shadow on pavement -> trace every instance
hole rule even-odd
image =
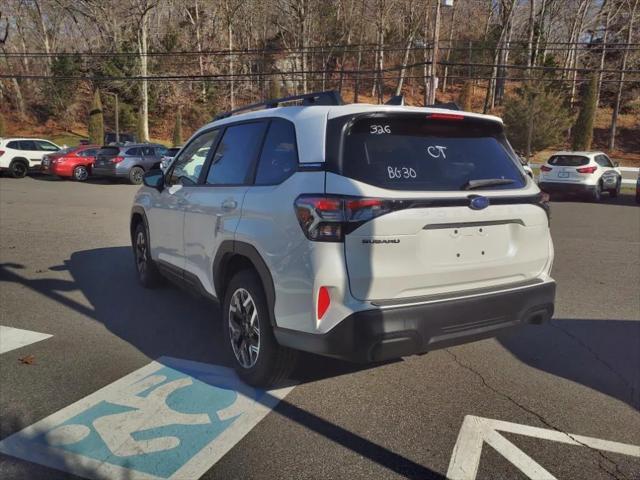
[[[229,366],[226,351],[223,347],[219,309],[215,303],[196,297],[169,285],[156,290],[146,290],[139,286],[136,277],[130,247],[114,247],[76,252],[62,265],[50,267],[54,271],[68,271],[74,280],[46,279],[27,279],[20,274],[21,264],[0,264],[0,281],[19,283],[105,325],[109,330],[134,346],[151,358],[167,356],[207,363]],[[274,412],[315,432],[407,478],[426,479],[444,479],[442,475],[384,447],[294,405],[284,399],[275,407]],[[303,355],[294,383],[303,383],[350,373],[373,366],[356,365],[312,355]],[[86,306],[61,294],[79,289],[90,303]],[[2,456],[2,462],[18,471],[23,471],[19,465],[22,461]],[[18,431],[23,425],[16,425],[8,431]]]
[[[538,369],[583,385],[622,401],[640,411],[640,321],[623,320],[554,319],[544,326],[526,326],[512,335],[499,338],[500,343],[517,358],[526,364]]]

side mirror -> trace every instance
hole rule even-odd
[[[162,170],[158,169],[152,169],[145,173],[143,177],[143,184],[148,187],[157,189],[158,191],[162,191],[164,187],[164,174]]]

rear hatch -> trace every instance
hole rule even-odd
[[[95,167],[110,167],[113,163],[113,159],[118,156],[120,152],[120,148],[116,146],[104,146],[98,150],[94,164]]]
[[[363,202],[378,209],[364,215],[368,220],[352,226],[343,237],[351,294],[359,300],[408,302],[411,298],[534,283],[546,266],[550,246],[547,214],[541,206],[538,190],[524,173],[515,154],[506,140],[500,122],[448,114],[378,114],[334,118],[328,123],[326,193],[348,198],[357,197],[382,200]]]
[[[554,155],[547,162],[546,168],[551,170],[541,171],[540,181],[548,182],[571,183],[575,183],[583,181],[587,175],[577,170],[582,167],[586,167],[591,161],[588,157],[580,155]]]

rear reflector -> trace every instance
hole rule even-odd
[[[318,320],[322,319],[328,309],[330,305],[330,297],[329,292],[327,287],[323,286],[318,290],[317,311],[317,316]]]
[[[543,165],[540,167],[540,171],[547,172],[551,171],[552,169],[552,168],[545,165]]]
[[[589,166],[591,167],[578,168],[577,171],[578,173],[589,174],[593,174],[597,169],[597,167],[595,166]]]

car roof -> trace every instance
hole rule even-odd
[[[55,145],[58,145],[54,142],[46,139],[33,137],[3,137],[5,138],[0,138],[0,141],[13,141],[32,140],[45,141],[51,143]]]
[[[347,115],[378,112],[393,113],[399,112],[410,113],[436,113],[454,115],[461,115],[466,117],[482,119],[502,124],[502,120],[498,117],[470,112],[431,107],[415,107],[400,105],[385,105],[357,103],[342,105],[285,106],[252,111],[212,121],[199,129],[196,134],[209,129],[233,123],[275,117],[285,119],[295,123],[299,159],[300,163],[316,163],[325,161],[325,134],[320,135],[316,132],[325,132],[327,120]]]
[[[596,155],[605,155],[604,152],[598,151],[559,151],[554,153],[550,156],[570,155],[577,156],[583,156],[592,157]]]

